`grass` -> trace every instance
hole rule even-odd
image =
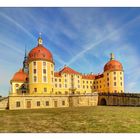
[[[20,110],[14,111],[6,110],[0,111],[0,132],[14,132],[18,133],[35,132],[64,132],[62,133],[71,132],[81,132],[104,133],[127,133],[127,132],[131,133],[131,132],[135,133],[135,132],[139,133],[140,131],[140,108],[138,107],[120,107],[98,106],[96,107],[86,107],[64,108],[45,109],[27,110]]]

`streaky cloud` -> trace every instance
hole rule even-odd
[[[105,41],[115,35],[115,34],[123,29],[134,22],[138,19],[140,18],[140,16],[137,17],[131,20],[125,24],[121,27],[112,32],[108,35],[104,37],[104,38],[97,41],[91,45],[88,45],[90,46],[85,48],[80,52],[67,63],[67,65],[69,65],[73,63],[78,59],[84,55],[84,54],[92,49]]]

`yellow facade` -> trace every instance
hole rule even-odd
[[[71,95],[86,95],[84,100],[84,96],[80,96],[82,97],[80,102],[84,105],[88,105],[91,100],[92,99],[87,97],[88,94],[105,93],[124,93],[124,74],[123,69],[118,65],[122,65],[117,61],[116,63],[112,54],[110,60],[107,64],[107,66],[105,66],[104,71],[102,74],[82,74],[66,66],[64,66],[64,68],[57,72],[54,71],[54,63],[52,58],[50,52],[46,52],[46,55],[41,49],[45,49],[46,48],[42,46],[42,39],[40,36],[38,40],[38,45],[40,46],[40,49],[34,51],[35,52],[30,55],[29,53],[30,60],[26,66],[28,69],[27,75],[28,81],[22,81],[11,80],[11,91],[9,101],[11,108],[16,108],[16,102],[21,102],[20,105],[19,109],[23,108],[23,109],[27,108],[27,105],[25,105],[27,101],[25,100],[33,100],[33,102],[31,106],[31,108],[41,108],[45,101],[44,99],[48,100],[48,99],[52,100],[56,98],[58,103],[59,101],[60,103],[59,98],[62,99],[61,97],[63,97],[66,101],[65,107],[69,106],[68,99]],[[35,102],[37,102],[37,100],[41,102],[41,104],[37,107],[35,106]],[[26,91],[22,92],[22,88],[21,88],[24,84],[24,91],[26,88]],[[50,107],[51,107],[55,106],[51,102]],[[93,103],[94,105],[98,103]],[[58,106],[61,107],[61,105]],[[49,50],[44,50],[47,51]],[[26,76],[24,79],[25,80]]]
[[[39,60],[35,61],[33,61],[29,63],[29,93],[32,95],[36,94],[34,93],[43,94],[41,93],[49,94],[53,92],[53,82],[54,68],[54,64],[50,62]]]

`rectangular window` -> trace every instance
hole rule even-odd
[[[92,84],[92,81],[90,81],[90,84]]]
[[[16,107],[20,107],[20,102],[18,100],[16,103]]]
[[[53,71],[51,71],[51,75],[53,75]]]
[[[108,88],[109,87],[109,83],[107,83]]]
[[[84,84],[83,87],[84,88],[85,88]]]
[[[44,92],[47,92],[47,88],[44,88]]]
[[[122,80],[122,77],[120,77],[120,80]]]
[[[43,76],[43,81],[46,82],[46,76]]]
[[[43,69],[43,74],[46,74],[46,69]]]
[[[122,87],[122,82],[120,84]]]
[[[67,82],[67,79],[65,79],[65,82]]]
[[[59,79],[59,82],[61,82],[61,79]]]
[[[46,62],[43,62],[43,66],[46,66]]]
[[[33,62],[33,65],[36,66],[36,62]]]
[[[55,79],[55,82],[57,82],[57,79]]]
[[[88,80],[87,83],[88,85]]]
[[[36,74],[36,69],[34,69],[34,74]]]
[[[116,82],[114,82],[114,86],[116,86]]]
[[[116,77],[114,77],[114,80],[116,80]]]
[[[62,105],[64,106],[65,105],[65,101],[62,101]]]
[[[49,101],[46,101],[46,106],[49,106]]]
[[[67,84],[65,84],[65,88],[67,88]]]
[[[78,85],[78,88],[80,88],[80,85]]]
[[[61,88],[61,84],[59,84],[60,89]]]
[[[40,106],[40,101],[37,101],[37,106]]]
[[[107,81],[109,81],[109,78],[107,78]]]
[[[55,84],[55,87],[57,87],[57,84]]]
[[[79,79],[78,82],[79,83],[80,83]]]
[[[38,77],[34,76],[34,82],[37,82],[37,78]]]
[[[116,72],[114,72],[114,75],[116,75]]]
[[[37,88],[34,88],[34,92],[37,92]]]
[[[82,82],[85,83],[85,81]]]
[[[120,72],[120,76],[122,73],[123,72]]]
[[[88,89],[88,86],[87,87]]]

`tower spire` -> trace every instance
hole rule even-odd
[[[25,54],[23,64],[23,71],[26,73],[28,73],[28,69],[27,56],[26,45],[25,48]]]
[[[43,43],[42,36],[41,38],[42,33],[40,31],[38,41],[38,45],[42,45]]]
[[[27,58],[27,54],[26,45],[25,46],[25,54],[24,58]]]

